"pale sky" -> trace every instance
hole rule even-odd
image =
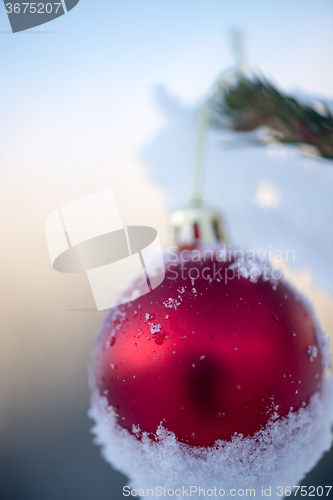
[[[94,148],[91,135],[106,127],[114,148],[120,150],[142,142],[159,122],[152,104],[151,89],[154,84],[161,83],[184,101],[193,101],[201,97],[221,71],[232,63],[229,34],[231,28],[239,28],[244,32],[248,57],[251,68],[259,70],[286,89],[297,88],[320,95],[333,96],[333,3],[329,0],[278,0],[240,0],[233,2],[222,0],[107,0],[94,1],[81,0],[77,7],[61,18],[32,30],[14,35],[9,33],[10,28],[4,7],[0,5],[0,47],[2,64],[1,93],[1,137],[16,143],[18,138],[35,146],[36,136],[40,137],[41,148],[53,136],[65,145],[71,135],[74,141],[78,134],[83,143],[78,143],[73,151],[74,156],[78,148]],[[100,150],[100,143],[96,139],[96,154]],[[33,130],[33,137],[29,136],[29,128]],[[66,147],[73,148],[72,142]]]

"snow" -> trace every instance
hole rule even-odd
[[[163,303],[166,308],[174,308],[176,310],[179,305],[181,305],[181,302],[178,302],[176,299],[170,298],[164,302]]]
[[[161,326],[160,324],[156,324],[156,325],[152,323],[149,323],[150,328],[151,332],[152,335],[156,333],[161,332]]]
[[[305,474],[313,468],[324,452],[329,450],[332,441],[331,426],[333,422],[333,378],[327,374],[324,379],[321,394],[315,393],[307,406],[296,413],[290,412],[288,416],[280,420],[274,420],[274,413],[268,425],[252,437],[234,436],[231,442],[217,441],[212,449],[190,447],[178,442],[174,434],[168,431],[161,425],[157,431],[158,441],[152,441],[145,433],[141,441],[117,424],[116,415],[112,407],[107,407],[107,399],[95,392],[92,398],[92,404],[89,414],[95,421],[94,431],[96,444],[101,445],[104,458],[116,469],[128,476],[130,480],[129,485],[137,489],[154,489],[158,487],[183,490],[192,486],[205,489],[223,488],[226,492],[232,489],[256,489],[256,496],[260,496],[261,488],[272,488],[272,498],[279,498],[277,491],[278,485],[283,487],[299,485]],[[190,497],[199,498],[195,492]],[[185,499],[186,495],[177,497]]]
[[[333,161],[307,156],[294,146],[275,144],[259,147],[258,139],[266,131],[242,132],[210,129],[208,136],[204,188],[204,197],[207,202],[222,213],[226,221],[226,230],[232,244],[245,248],[263,251],[269,248],[282,250],[283,254],[290,249],[295,250],[295,258],[286,262],[295,269],[307,267],[311,269],[315,283],[333,293],[332,267],[333,241]],[[165,188],[168,197],[170,209],[180,208],[185,204],[190,194],[194,158],[196,122],[199,109],[198,105],[186,105],[160,87],[156,95],[157,105],[165,116],[165,124],[143,149],[142,156],[153,178]],[[306,98],[310,102],[314,99]]]
[[[309,346],[307,350],[311,362],[317,357],[318,353],[318,348],[315,346]]]

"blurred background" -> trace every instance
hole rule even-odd
[[[101,0],[97,2],[81,0],[75,9],[55,21],[26,32],[12,35],[4,7],[0,7],[0,39],[2,59],[0,136],[1,303],[0,364],[0,498],[4,500],[105,500],[120,500],[127,479],[104,462],[90,435],[88,369],[93,340],[106,314],[94,312],[94,301],[85,275],[58,274],[51,267],[44,232],[45,219],[54,209],[80,197],[112,186],[125,225],[148,225],[157,229],[164,248],[168,245],[169,211],[185,203],[190,192],[198,114],[216,77],[235,62],[229,36],[234,27],[242,31],[248,66],[253,72],[267,76],[280,90],[306,102],[333,104],[333,3],[329,0],[262,1],[184,0],[153,1],[149,0]],[[309,155],[295,146],[250,144],[254,133],[213,129],[208,130],[204,198],[223,213],[231,242],[253,249],[293,249],[297,258],[285,266],[287,275],[312,302],[323,327],[333,338],[333,272],[331,260],[333,249],[333,161]],[[304,485],[326,485],[333,482],[333,452],[329,453],[305,479]]]

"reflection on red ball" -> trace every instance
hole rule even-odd
[[[106,395],[109,403],[116,409],[119,424],[133,433],[133,426],[139,426],[141,432],[148,432],[152,439],[161,422],[166,429],[174,432],[179,441],[195,446],[211,446],[217,439],[230,440],[234,433],[252,435],[266,424],[271,417],[280,418],[306,405],[312,394],[319,390],[323,371],[321,356],[318,347],[313,319],[307,308],[288,285],[280,280],[276,285],[260,276],[257,281],[245,278],[230,267],[230,263],[218,262],[215,258],[197,261],[193,256],[189,262],[168,263],[164,282],[150,293],[112,310],[97,341],[94,368],[95,384],[101,395]]]

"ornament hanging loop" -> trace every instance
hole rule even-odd
[[[206,153],[208,130],[212,117],[216,97],[226,88],[230,81],[245,73],[247,68],[247,64],[244,47],[243,33],[238,30],[232,30],[231,35],[231,43],[235,58],[235,65],[230,69],[225,70],[217,79],[210,90],[206,99],[200,109],[197,123],[194,162],[191,200],[192,202],[202,202],[203,198],[203,190]]]
[[[243,74],[246,68],[242,34],[238,31],[234,30],[231,35],[232,44],[235,55],[236,62],[234,67],[223,72],[217,79],[202,106],[199,112],[197,123],[194,160],[192,186],[191,195],[189,203],[183,208],[174,212],[171,217],[172,231],[172,243],[180,248],[196,248],[203,244],[226,243],[227,239],[225,231],[222,217],[218,212],[206,205],[203,201],[204,167],[205,165],[208,129],[211,122],[216,96],[220,94],[227,86],[231,80],[236,78]]]

